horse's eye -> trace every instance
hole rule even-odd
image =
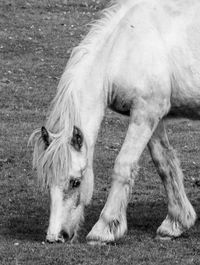
[[[78,188],[79,187],[81,183],[80,179],[71,179],[70,182],[70,187],[73,188]]]

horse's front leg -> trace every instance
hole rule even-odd
[[[149,142],[148,146],[153,160],[157,170],[162,180],[167,194],[168,202],[168,213],[166,218],[158,229],[157,234],[161,237],[177,237],[181,235],[184,231],[188,229],[194,224],[196,217],[195,212],[187,197],[184,189],[183,180],[183,174],[181,169],[180,164],[175,152],[169,143],[167,135],[165,131],[164,125],[162,120],[158,126]]]
[[[152,135],[154,129],[157,125],[159,119],[158,115],[152,115],[152,111],[143,109],[134,110],[130,118],[130,122],[126,137],[124,143],[118,156],[115,163],[112,178],[112,186],[106,203],[102,211],[99,219],[90,232],[87,237],[87,240],[93,243],[98,242],[108,242],[113,241],[123,236],[127,229],[127,224],[126,213],[127,205],[129,201],[133,184],[137,173],[138,165],[138,161],[144,149]]]

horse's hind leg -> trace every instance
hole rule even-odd
[[[162,237],[177,237],[181,235],[184,231],[188,229],[194,224],[196,217],[195,212],[187,197],[184,189],[183,180],[183,174],[181,169],[180,164],[175,152],[169,143],[168,138],[166,134],[163,121],[158,125],[148,145],[153,161],[160,176],[164,184],[165,189],[167,194],[168,202],[168,213],[166,218],[158,229],[157,234]]]

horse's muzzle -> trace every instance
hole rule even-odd
[[[70,238],[69,235],[64,231],[62,231],[58,234],[60,235],[48,234],[47,234],[46,238],[46,242],[51,243],[65,243],[67,241],[72,239],[73,238],[73,234]]]
[[[56,236],[56,237],[53,235],[47,235],[46,238],[46,242],[48,243],[52,243],[50,244],[55,243],[64,243],[65,241],[64,237],[59,235],[60,236]]]

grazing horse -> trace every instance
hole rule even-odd
[[[138,161],[145,147],[148,146],[151,156],[164,185],[168,200],[168,214],[156,232],[159,236],[178,237],[195,223],[196,214],[185,193],[183,182],[183,174],[176,154],[169,143],[164,126],[164,120],[168,117],[185,117],[193,119],[200,119],[200,5],[199,0],[115,0],[104,10],[101,18],[93,24],[88,34],[73,51],[59,83],[57,93],[52,103],[45,127],[34,132],[31,137],[35,144],[34,151],[33,163],[37,170],[38,176],[44,186],[49,187],[51,200],[49,225],[46,238],[48,242],[64,241],[64,235],[68,235],[70,241],[75,241],[79,227],[84,218],[84,207],[90,202],[93,192],[93,158],[94,148],[100,126],[107,106],[115,111],[131,117],[124,143],[116,159],[112,175],[112,184],[107,201],[100,215],[99,219],[87,236],[87,240],[92,243],[100,243],[114,241],[123,236],[127,229],[127,222],[126,213],[127,207],[138,169]]]

